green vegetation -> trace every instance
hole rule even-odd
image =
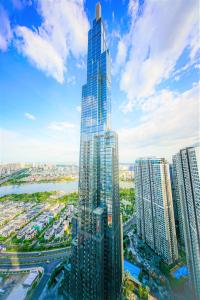
[[[14,194],[6,195],[0,198],[0,201],[10,200],[13,201],[22,201],[27,202],[32,201],[37,203],[35,204],[42,202],[46,202],[52,194],[53,195],[57,193],[55,192],[35,192],[37,193],[27,194]]]
[[[168,278],[170,282],[170,286],[175,290],[180,289],[180,287],[184,286],[185,282],[187,281],[187,277],[182,277],[178,279],[176,278],[172,275],[172,271],[174,268],[176,264],[176,263],[173,264],[169,266],[163,262],[161,260],[159,266],[162,273]]]
[[[123,277],[123,281],[122,286],[124,298],[128,300],[129,299],[130,299],[132,294],[133,294],[134,289],[134,285],[130,279],[130,274],[127,272],[125,272]]]
[[[143,278],[148,280],[149,279],[149,275],[147,271],[145,269],[141,269],[141,270],[138,277],[139,281],[142,282]]]
[[[13,201],[22,201],[27,202],[32,201],[36,203],[36,204],[49,201],[52,203],[54,201],[61,203],[65,203],[72,204],[76,203],[78,199],[78,194],[76,193],[72,193],[68,195],[65,195],[61,197],[57,198],[56,195],[57,194],[54,190],[53,192],[38,192],[30,194],[14,194],[6,195],[2,197],[0,197],[0,201],[10,200]],[[56,197],[51,199],[50,200],[50,196],[51,196],[53,195]]]
[[[130,278],[130,274],[127,272],[125,272],[123,278],[122,289],[123,287],[123,293],[124,299],[128,300],[133,299],[135,299],[135,293],[137,293],[139,297],[139,299],[148,299],[149,290],[148,287],[145,287],[141,285],[138,286],[138,285],[135,286],[133,281]]]
[[[128,188],[130,189],[120,189],[120,210],[122,214],[123,223],[124,223],[133,216],[133,215],[135,211],[135,190],[132,188]]]
[[[65,267],[66,262],[61,263],[58,267],[56,267],[52,273],[50,278],[48,282],[48,288],[49,288],[54,284],[56,283],[56,277],[59,273],[60,274],[61,271],[64,270],[64,265]]]
[[[10,179],[9,179],[5,182],[1,183],[0,186],[14,185],[19,184],[22,182],[20,181],[21,179],[26,177],[29,176],[29,169],[26,168],[26,169],[19,170],[19,171],[12,175]]]
[[[44,235],[47,229],[53,225],[53,224],[59,217],[65,208],[63,208],[49,223],[49,224],[40,231],[39,228],[36,235],[33,239],[29,240],[17,239],[16,232],[15,232],[9,237],[5,238],[0,235],[0,242],[4,242],[8,251],[21,251],[44,250],[57,248],[62,247],[70,246],[72,238],[71,233],[71,226],[69,226],[69,230],[65,232],[63,238],[55,241],[55,239],[50,242],[44,239]],[[33,204],[38,204],[42,203],[49,204],[53,204],[58,203],[67,205],[68,204],[72,204],[76,205],[78,198],[78,193],[73,193],[60,197],[60,194],[56,192],[37,192],[39,193],[25,194],[13,194],[4,196],[0,198],[0,201],[7,201],[5,200],[14,201],[33,202]],[[34,221],[42,211],[40,211],[34,218],[28,221]]]
[[[29,183],[40,183],[57,182],[63,182],[74,181],[77,179],[71,176],[59,176],[54,178],[48,179],[44,179],[46,178],[36,181],[38,180],[32,181],[30,181],[26,178],[31,175],[30,174],[29,169],[22,169],[11,176],[11,178],[4,182],[0,184],[0,186],[17,185],[19,185]]]
[[[71,193],[62,197],[59,198],[59,202],[60,201],[64,203],[72,204],[76,204],[78,200],[78,193],[76,192],[72,192],[74,193]]]
[[[148,291],[145,287],[139,286],[138,290],[138,294],[140,299],[148,299]]]
[[[56,177],[51,179],[44,179],[37,181],[32,182],[34,183],[41,183],[56,182],[65,182],[78,180],[76,178],[69,176],[58,176],[60,177]],[[26,181],[25,181],[21,181],[21,183],[30,183]]]

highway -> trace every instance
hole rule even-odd
[[[24,252],[8,252],[4,251],[0,253],[0,257],[27,257],[25,256],[30,257],[28,256],[35,257],[48,255],[52,255],[60,253],[65,253],[69,251],[70,249],[70,247],[66,247],[64,248],[55,249],[51,250],[42,251]]]
[[[17,253],[11,252],[4,252],[0,253],[0,268],[2,264],[8,264],[12,265],[19,264],[26,264],[41,263],[53,261],[58,260],[62,260],[69,256],[70,251],[70,247],[66,248],[51,250],[42,252],[31,252],[25,253],[27,252],[22,253],[22,252]]]

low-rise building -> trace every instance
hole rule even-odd
[[[64,233],[64,228],[65,227],[61,226],[55,231],[55,238],[58,239],[63,237]]]
[[[44,239],[47,240],[51,239],[53,237],[54,233],[54,229],[52,227],[50,228],[45,232]]]

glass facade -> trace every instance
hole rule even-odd
[[[66,267],[63,288],[63,293],[66,299],[111,299],[115,300],[120,297],[122,276],[122,255],[120,205],[119,198],[118,155],[118,142],[116,133],[110,130],[111,101],[110,96],[110,56],[109,51],[106,46],[106,39],[105,28],[101,18],[100,7],[98,3],[96,19],[93,21],[93,25],[88,34],[87,83],[83,86],[82,91],[81,126],[80,157],[79,170],[79,210],[77,235],[73,241],[71,258],[69,263]]]
[[[181,217],[180,222],[182,222],[184,237],[185,247],[187,262],[189,268],[189,272],[191,292],[191,299],[200,299],[200,146],[190,147],[180,150],[174,157],[173,163],[174,167],[177,173],[177,179],[176,192],[179,202],[180,200]]]
[[[163,159],[141,159],[136,161],[135,166],[135,178],[136,200],[137,226],[137,233],[167,264],[170,264],[178,259],[178,252],[175,225],[170,177],[169,168],[169,164]]]

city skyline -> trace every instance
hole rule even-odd
[[[0,104],[2,108],[0,117],[0,293],[6,299],[36,299],[85,300],[156,299],[197,300],[200,296],[200,143],[199,95],[200,46],[198,42],[198,5],[196,0],[162,0],[103,0],[98,2],[87,0],[1,0],[0,5]]]
[[[0,2],[0,19],[2,25],[0,31],[0,56],[1,72],[0,76],[1,102],[1,146],[0,162],[38,161],[54,163],[65,162],[78,163],[80,115],[80,87],[85,81],[87,37],[87,31],[93,15],[93,2],[80,0],[75,2],[62,0],[55,8],[51,2],[48,6],[40,1],[33,1],[12,0]],[[177,1],[175,5],[168,1],[159,2],[155,1],[130,1],[121,1],[118,5],[112,1],[102,1],[109,46],[113,60],[111,72],[112,76],[113,121],[112,126],[119,134],[119,150],[120,162],[133,162],[136,158],[149,156],[164,157],[171,161],[171,156],[180,149],[193,144],[198,140],[198,72],[199,68],[197,31],[198,11],[195,1]],[[72,24],[76,17],[77,21],[72,31]],[[36,51],[39,46],[41,51]],[[152,31],[147,30],[152,27]]]

